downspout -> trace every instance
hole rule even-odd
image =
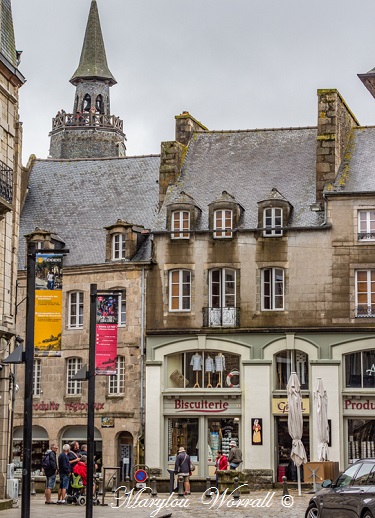
[[[327,222],[327,217],[328,205],[328,201],[325,193],[323,190],[322,197],[323,195],[324,205],[324,220],[321,226],[325,226]]]
[[[144,434],[144,408],[143,404],[144,400],[144,375],[145,353],[145,267],[143,264],[142,268],[141,285],[141,340],[140,375],[140,408],[139,412],[140,426],[139,435],[137,440],[138,452],[138,461],[139,463],[140,449],[140,441]]]

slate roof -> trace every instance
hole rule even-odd
[[[95,79],[108,80],[112,86],[117,83],[108,67],[104,43],[101,28],[99,15],[96,0],[92,0],[81,55],[79,65],[77,69],[70,80],[71,83],[76,84],[81,79]]]
[[[375,127],[354,127],[352,133],[351,138],[345,153],[344,158],[334,183],[326,187],[326,192],[330,192],[331,194],[344,192],[349,193],[375,192]]]
[[[200,132],[195,134],[190,143],[179,180],[175,186],[169,188],[164,205],[156,221],[155,230],[166,230],[166,206],[176,201],[181,191],[192,197],[202,210],[199,229],[208,229],[208,206],[221,195],[224,190],[231,194],[245,209],[240,225],[244,228],[258,228],[258,202],[268,199],[270,191],[275,188],[293,207],[289,226],[319,226],[323,221],[323,213],[312,212],[309,206],[316,202],[316,128],[294,128],[288,129],[215,132]]]
[[[151,156],[93,160],[35,160],[30,175],[28,196],[21,215],[20,226],[20,252],[19,269],[25,269],[25,236],[37,228],[56,233],[65,243],[70,252],[65,261],[65,265],[105,264],[105,250],[106,232],[103,227],[114,225],[118,218],[150,229],[153,225],[157,211],[159,190],[158,180],[160,156]],[[146,260],[151,258],[151,244],[146,241],[133,260]]]
[[[0,41],[1,47],[0,51],[11,64],[15,67],[17,67],[17,61],[13,21],[12,17],[11,0],[1,0],[1,18],[0,22],[1,26],[1,36]]]

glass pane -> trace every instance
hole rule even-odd
[[[356,475],[353,483],[356,485],[365,485],[367,482],[368,476],[371,471],[373,467],[373,463],[368,462],[363,464]]]
[[[199,460],[198,451],[198,443],[199,439],[198,428],[198,419],[194,418],[170,418],[168,421],[168,461],[173,463],[180,447],[184,447],[193,462],[197,462]]]
[[[341,475],[340,476],[337,481],[337,487],[344,487],[350,484],[359,467],[358,465],[354,465],[350,467]]]
[[[346,387],[361,388],[362,385],[361,380],[361,352],[356,352],[358,353],[353,353],[345,355],[345,363],[346,383]]]
[[[375,388],[375,350],[368,351],[362,351],[363,371],[363,388]]]

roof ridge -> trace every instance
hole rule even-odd
[[[202,131],[198,130],[194,132],[196,133],[206,134],[211,133],[237,133],[269,131],[277,131],[296,130],[313,129],[317,129],[317,126],[305,126],[301,127],[292,127],[270,128],[260,128],[250,129],[228,130],[212,130]]]
[[[49,162],[47,163],[56,162],[72,162],[91,161],[95,161],[118,160],[122,160],[138,158],[160,157],[160,154],[148,154],[146,155],[137,155],[118,157],[110,157],[88,158],[73,158],[65,159],[59,158],[61,159],[49,158],[44,159],[42,158],[36,158],[36,162]]]

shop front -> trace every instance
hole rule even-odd
[[[372,457],[370,458],[375,458],[375,398],[355,395],[344,397],[343,402],[344,428],[345,441],[347,446],[345,453],[345,464],[353,463],[360,459]]]
[[[229,454],[230,448],[229,444],[233,439],[241,449],[241,396],[232,394],[230,397],[223,395],[212,396],[208,395],[194,396],[164,396],[163,401],[164,427],[166,440],[164,466],[168,469],[174,469],[175,458],[179,448],[184,447],[196,466],[194,476],[204,477],[213,475],[215,470],[215,462],[217,451],[222,450],[225,455]]]

